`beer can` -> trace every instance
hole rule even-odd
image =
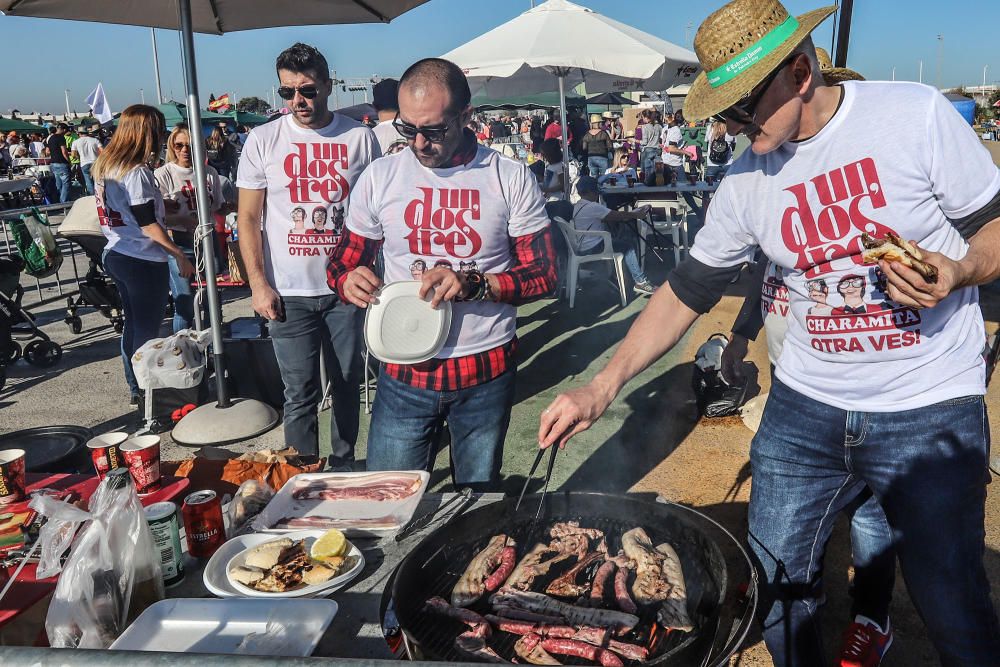
[[[226,540],[221,502],[214,490],[202,490],[190,494],[185,498],[182,509],[182,513],[185,527],[188,552],[193,558],[209,558]]]
[[[177,505],[172,502],[158,502],[144,508],[145,516],[151,530],[165,586],[169,587],[183,581],[184,573],[177,515]]]

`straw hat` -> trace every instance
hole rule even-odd
[[[816,47],[816,53],[821,72],[827,85],[835,85],[841,82],[851,80],[858,80],[862,81],[866,78],[859,73],[849,68],[834,67],[832,60],[828,52],[820,47]]]
[[[600,114],[591,114],[589,118],[590,122],[590,124],[600,123],[602,122],[602,118]]]
[[[694,40],[694,46],[703,70],[696,79],[685,101],[684,110],[688,120],[698,120],[709,117],[733,105],[748,93],[787,58],[792,52],[819,24],[836,10],[836,5],[814,10],[793,18],[778,0],[733,0],[709,16],[700,26]]]

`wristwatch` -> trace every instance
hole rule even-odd
[[[473,270],[466,273],[467,294],[459,300],[464,301],[485,301],[492,298],[492,289],[488,280],[484,274],[477,270]]]

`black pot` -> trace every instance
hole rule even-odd
[[[20,430],[0,436],[0,450],[21,449],[25,451],[25,466],[27,472],[73,473],[93,471],[85,443],[94,436],[90,429],[76,426],[50,426]]]

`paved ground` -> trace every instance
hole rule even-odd
[[[745,535],[745,512],[751,483],[747,458],[752,434],[738,419],[698,420],[690,388],[691,364],[695,348],[712,332],[727,331],[739,306],[737,297],[728,297],[698,323],[677,348],[633,381],[603,419],[559,457],[553,479],[556,488],[616,491],[650,491],[695,507],[720,521],[739,537]],[[535,452],[538,412],[560,391],[588,380],[605,363],[646,300],[632,300],[626,308],[619,308],[613,288],[599,280],[587,282],[574,311],[563,301],[546,300],[520,309],[518,325],[520,339],[518,393],[505,450],[503,470],[507,492],[519,490]],[[0,394],[0,433],[28,427],[55,424],[79,424],[101,432],[133,423],[117,350],[117,338],[104,319],[92,313],[84,316],[84,333],[73,337],[61,321],[60,303],[36,311],[46,331],[66,347],[60,365],[42,373],[22,362],[10,367],[8,385]],[[890,667],[919,667],[937,663],[900,579],[891,611],[897,639],[884,664]],[[827,554],[827,595],[826,633],[831,656],[848,615],[849,545],[844,525],[839,526]],[[1000,589],[1000,495],[993,486],[988,500],[986,560],[994,590]],[[772,664],[757,637],[732,664],[760,666]],[[226,291],[226,318],[250,315],[245,291]],[[253,441],[230,447],[235,451],[283,445],[280,428]],[[760,343],[751,348],[751,361],[764,370],[759,380],[764,392],[768,385],[766,351]],[[989,291],[983,302],[992,332],[1000,314],[1000,297]],[[438,487],[447,486],[447,450],[440,452],[432,481]],[[166,442],[165,457],[178,460],[192,455],[192,450]],[[992,388],[989,399],[995,415],[1000,389]],[[362,417],[362,444],[368,420]],[[662,279],[662,269],[652,277]]]

